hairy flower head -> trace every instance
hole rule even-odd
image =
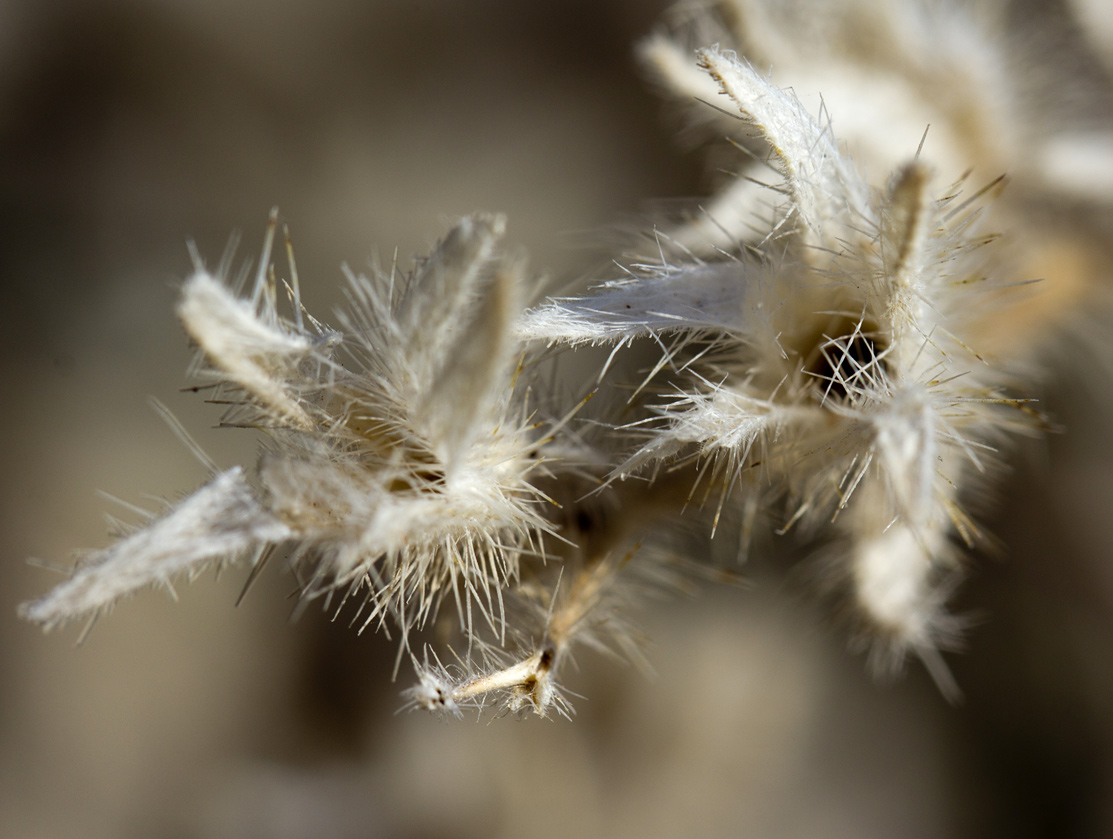
[[[151,524],[79,567],[73,578],[24,610],[25,616],[48,625],[100,611],[133,589],[206,564],[252,554],[257,562],[278,546],[311,570],[306,598],[340,589],[357,599],[363,625],[391,616],[405,628],[425,621],[450,591],[469,624],[473,606],[492,623],[496,620],[501,588],[517,575],[518,551],[532,544],[547,526],[535,509],[537,496],[529,481],[540,443],[513,392],[519,352],[513,329],[521,307],[521,266],[495,252],[505,226],[502,217],[478,215],[461,220],[410,277],[348,275],[349,310],[339,315],[340,332],[326,327],[302,310],[295,271],[288,287],[293,315],[281,316],[269,251],[276,230],[273,216],[260,269],[250,293],[242,298],[200,264],[183,286],[178,316],[200,350],[199,376],[214,389],[214,400],[231,403],[223,424],[258,428],[266,437],[253,488],[240,469],[224,473]]]

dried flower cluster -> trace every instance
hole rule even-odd
[[[1025,143],[1026,179],[1050,184],[1051,149],[1064,138],[1025,128],[1010,67],[983,24],[946,4],[734,0],[696,13],[643,45],[643,56],[661,82],[715,128],[735,135],[737,173],[701,214],[655,232],[653,258],[631,260],[583,294],[530,303],[531,280],[522,263],[501,250],[505,219],[481,214],[461,220],[411,273],[348,277],[348,308],[329,327],[303,310],[292,256],[287,281],[278,282],[270,257],[278,219],[273,215],[254,283],[240,292],[200,262],[183,287],[178,313],[201,358],[196,373],[215,400],[232,403],[222,423],[258,429],[265,442],[256,472],[230,469],[110,547],[85,557],[69,578],[21,613],[46,627],[101,614],[123,595],[219,564],[245,561],[255,571],[277,550],[298,570],[304,596],[350,616],[357,627],[396,628],[419,676],[411,704],[452,714],[493,703],[513,711],[568,712],[559,676],[576,647],[586,645],[638,656],[627,605],[700,569],[684,542],[712,536],[739,540],[742,556],[753,541],[787,533],[820,554],[879,670],[897,670],[910,653],[923,661],[946,693],[955,689],[938,652],[954,647],[962,625],[946,608],[967,552],[984,539],[967,508],[971,495],[1000,468],[1009,439],[1044,426],[1022,373],[1040,337],[1081,293],[1072,285],[1034,301],[1024,270],[1041,243],[1027,240],[1023,259],[997,241],[998,223],[1024,229],[1023,211],[998,196]],[[457,615],[463,643],[440,655],[418,638],[442,610]],[[757,68],[771,65],[787,79],[824,90],[826,108],[816,113]],[[586,391],[558,379],[583,357],[606,359]],[[609,356],[578,351],[593,344],[611,347]],[[598,393],[592,422],[581,408]]]

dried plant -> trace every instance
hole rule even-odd
[[[949,4],[735,0],[681,10],[672,29],[645,42],[642,55],[662,84],[690,105],[697,122],[735,135],[736,172],[702,213],[655,230],[653,257],[616,260],[620,273],[575,296],[530,301],[532,281],[522,261],[504,254],[502,216],[463,218],[411,273],[348,277],[348,307],[330,328],[303,310],[292,254],[282,284],[270,259],[278,218],[273,214],[253,285],[234,291],[227,265],[212,273],[200,262],[183,286],[178,315],[200,352],[196,374],[213,401],[230,403],[223,424],[259,429],[264,450],[253,474],[234,467],[102,551],[84,557],[68,579],[20,613],[47,628],[78,618],[95,618],[123,596],[220,563],[247,562],[253,575],[276,550],[298,571],[305,602],[318,598],[359,627],[398,628],[419,680],[406,696],[416,706],[452,713],[489,704],[545,716],[570,710],[560,673],[580,645],[640,656],[626,610],[641,598],[701,572],[699,539],[737,539],[743,557],[752,542],[787,534],[823,557],[829,589],[843,596],[877,671],[897,671],[910,654],[924,662],[946,695],[957,692],[939,652],[956,646],[963,622],[946,608],[967,556],[987,539],[966,508],[1004,469],[1013,439],[1045,430],[1031,371],[1039,346],[1090,291],[1083,277],[1032,286],[1025,270],[1054,248],[1005,191],[1004,171],[1048,191],[1057,183],[1055,148],[1071,139],[1064,130],[1037,133],[1024,114],[1025,93],[988,24]],[[439,653],[418,638],[443,607],[455,611],[463,643]],[[592,344],[612,348],[587,389],[560,378]],[[778,75],[830,90],[824,109],[812,113]],[[595,394],[602,405],[588,421],[582,407]],[[774,65],[775,81],[754,67]]]

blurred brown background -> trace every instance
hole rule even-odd
[[[176,284],[189,272],[187,237],[215,265],[233,230],[244,231],[241,259],[256,255],[269,208],[277,203],[292,231],[308,309],[326,316],[339,301],[340,266],[421,254],[456,216],[481,208],[509,213],[511,241],[528,251],[533,269],[558,285],[599,263],[605,228],[648,217],[649,200],[706,193],[712,178],[638,74],[631,46],[659,20],[659,0],[278,2],[9,0],[0,4],[0,427],[4,444],[0,556],[0,837],[848,836],[853,837],[1113,836],[1113,459],[1109,371],[1064,351],[1044,403],[1069,431],[1022,449],[991,526],[1008,547],[1002,560],[979,557],[959,603],[980,615],[966,655],[951,658],[967,702],[948,708],[918,667],[895,685],[876,686],[796,580],[772,559],[752,560],[753,587],[650,605],[643,615],[656,677],[587,654],[568,686],[583,693],[574,721],[442,722],[419,714],[395,714],[408,672],[391,684],[394,645],[309,612],[290,624],[292,578],[271,568],[236,609],[243,571],[179,587],[180,602],[155,592],[121,605],[76,649],[79,626],[48,636],[14,619],[16,604],[45,590],[56,577],[24,560],[69,564],[74,547],[105,545],[104,511],[128,515],[96,490],[139,504],[192,490],[206,474],[146,403],[149,395],[164,401],[221,466],[253,458],[251,434],[212,431],[218,410],[181,391],[190,354],[173,314]],[[1061,16],[1058,4],[1032,5],[1033,13]]]

